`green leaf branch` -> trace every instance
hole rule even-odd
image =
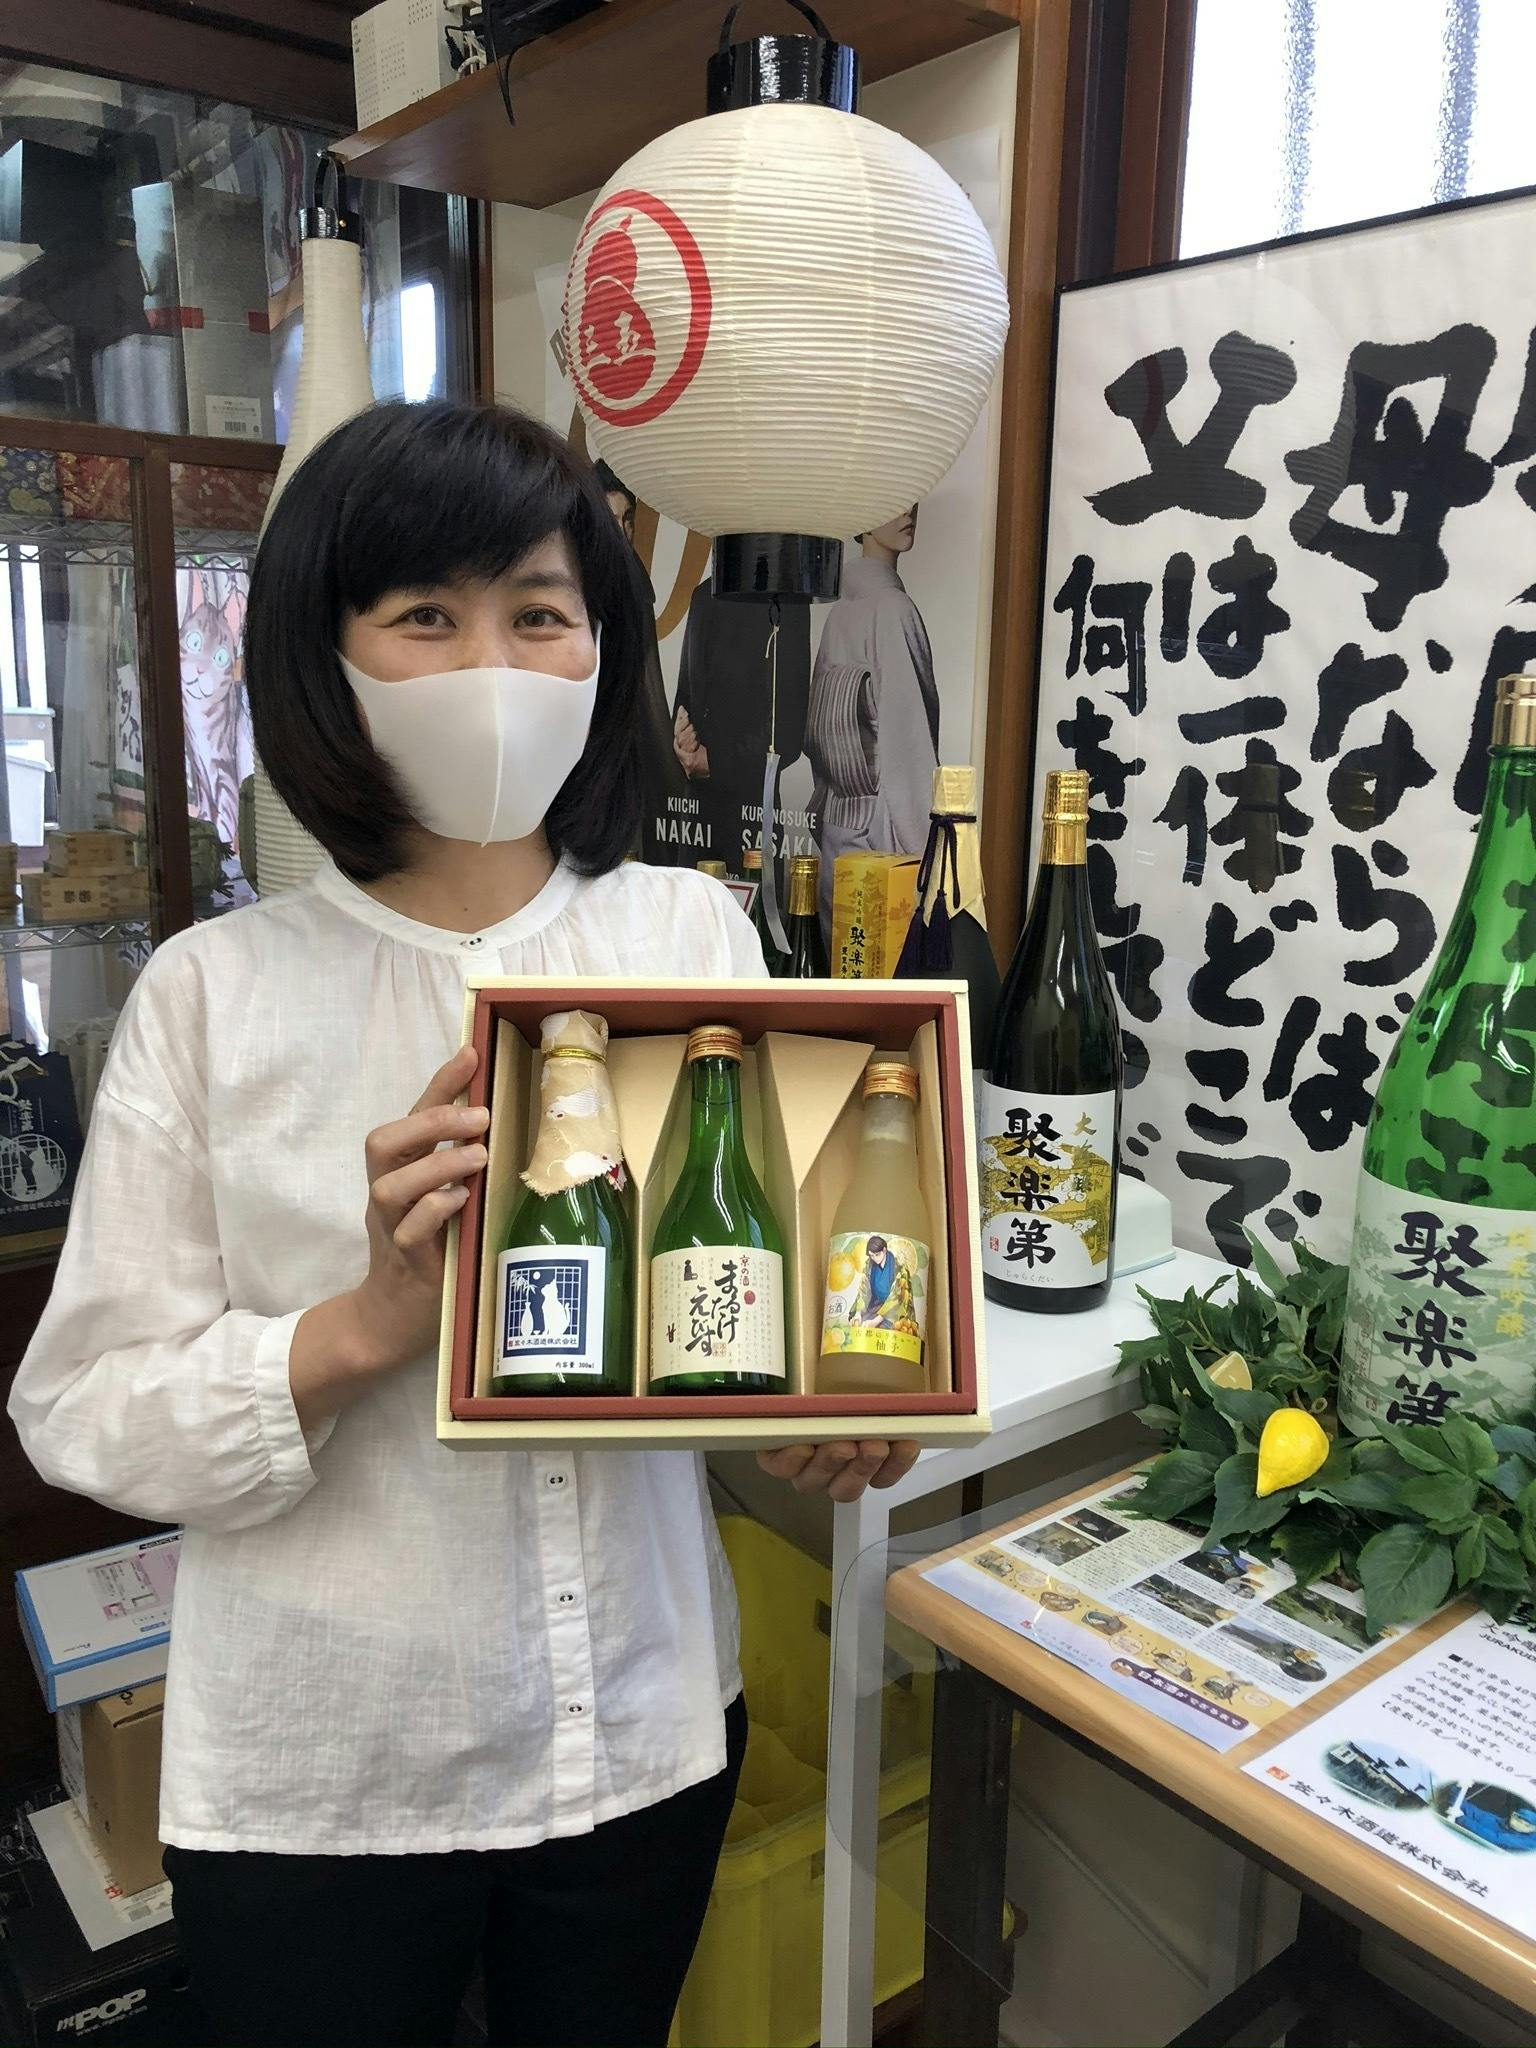
[[[1301,1407],[1334,1429],[1349,1271],[1297,1242],[1295,1272],[1286,1275],[1268,1250],[1249,1237],[1260,1287],[1245,1272],[1174,1300],[1142,1292],[1155,1333],[1121,1345],[1120,1370],[1138,1372],[1143,1396],[1139,1417],[1168,1447],[1150,1466],[1134,1511],[1149,1519],[1178,1520],[1202,1532],[1207,1547],[1235,1540],[1264,1557],[1282,1557],[1302,1586],[1343,1568],[1361,1583],[1370,1633],[1422,1620],[1455,1589],[1473,1595],[1500,1620],[1536,1596],[1536,1411],[1484,1423],[1454,1414],[1441,1425],[1383,1426],[1379,1437],[1358,1438],[1339,1428],[1329,1459],[1309,1480],[1261,1498],[1256,1491],[1258,1441],[1267,1418],[1282,1406]],[[1252,1388],[1228,1388],[1210,1380],[1209,1369],[1234,1351],[1248,1364]]]

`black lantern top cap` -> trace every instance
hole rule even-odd
[[[859,60],[855,50],[834,40],[820,16],[805,0],[789,0],[811,25],[814,33],[764,35],[733,43],[731,37],[743,0],[736,0],[723,22],[718,50],[707,66],[707,113],[778,103],[814,104],[849,113],[856,112],[859,88]]]
[[[340,163],[330,151],[322,150],[316,156],[308,203],[299,209],[299,231],[302,240],[336,239],[361,243],[361,218],[348,205],[347,182]]]

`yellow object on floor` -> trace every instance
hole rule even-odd
[[[672,2048],[809,2048],[819,2035],[831,1574],[776,1533],[744,1516],[720,1519],[742,1609],[742,1667],[751,1728],[746,1760],[702,1935],[672,2030]],[[884,1694],[875,1971],[876,2000],[883,2003],[921,1977],[932,1681],[928,1672],[913,1670]]]

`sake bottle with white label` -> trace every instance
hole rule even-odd
[[[1490,772],[1471,865],[1441,949],[1384,1071],[1367,1131],[1355,1221],[1339,1400],[1341,1419],[1358,1434],[1371,1434],[1379,1423],[1441,1423],[1449,1413],[1481,1417],[1536,1406],[1536,675],[1502,678],[1494,707]]]
[[[999,996],[989,1069],[981,1086],[978,1135],[983,1285],[988,1298],[1018,1309],[1051,1312],[1084,1311],[1102,1302],[1110,1290],[1117,1187],[1117,1150],[1122,1054],[1116,998],[1095,932],[1086,869],[1089,777],[1081,771],[1054,771],[1047,776],[1039,870],[1027,920]]]
[[[748,1158],[742,1120],[740,1077],[743,1037],[729,1025],[707,1025],[691,1031],[686,1049],[691,1079],[690,1139],[682,1171],[658,1222],[652,1249],[650,1391],[656,1394],[728,1394],[781,1393],[786,1390],[783,1241],[777,1220]]]
[[[572,1011],[547,1016],[541,1027],[540,1111],[522,1195],[512,1213],[498,1260],[493,1394],[507,1396],[632,1394],[633,1388],[632,1242],[616,1104],[606,1064],[607,1022],[591,1013]]]

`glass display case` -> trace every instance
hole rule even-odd
[[[252,898],[243,861],[240,794],[252,771],[251,724],[243,670],[243,627],[251,561],[281,451],[269,444],[237,447],[88,426],[0,421],[0,704],[4,704],[5,772],[0,782],[0,1265],[48,1256],[61,1239],[91,1108],[115,1021],[154,944],[196,919],[217,915]]]

